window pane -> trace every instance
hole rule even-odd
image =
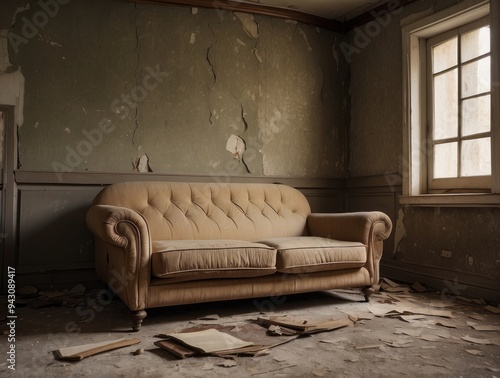
[[[457,177],[457,142],[450,143],[440,144],[434,146],[434,178],[442,178]]]
[[[483,132],[489,132],[491,119],[490,114],[491,109],[490,102],[490,95],[483,96],[464,100],[462,103],[462,135],[465,136],[471,135]]]
[[[462,169],[461,176],[474,176],[491,175],[491,145],[490,138],[480,138],[482,139],[464,140],[462,144],[462,154],[461,159]]]
[[[489,52],[490,50],[490,31],[489,27],[485,27],[463,34],[461,37],[461,61],[464,62]]]
[[[435,141],[436,140],[458,136],[458,86],[457,69],[454,69],[445,73],[434,76],[434,128],[433,133]]]
[[[490,91],[490,57],[488,57],[481,59],[477,61],[462,65],[462,98]]]
[[[451,67],[457,65],[457,43],[458,39],[456,37],[441,44],[434,46],[432,50],[433,60],[433,73],[436,73]]]

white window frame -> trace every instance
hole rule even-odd
[[[457,38],[457,44],[461,46],[460,35],[489,25],[489,18],[488,16],[459,27],[429,38],[427,40],[427,93],[428,99],[427,116],[428,128],[427,132],[431,134],[428,138],[429,143],[436,143],[431,136],[434,128],[433,112],[434,102],[432,64],[432,46],[439,44],[453,37]],[[442,178],[434,178],[433,170],[435,157],[430,152],[427,163],[428,175],[427,188],[429,193],[442,193],[451,190],[458,192],[464,192],[472,190],[482,192],[490,192],[491,186],[491,175],[483,176],[456,177]],[[491,138],[491,126],[489,131],[480,133],[481,135],[462,136],[462,123],[459,118],[458,123],[458,132],[456,136],[447,139],[456,141],[458,149],[457,154],[460,150],[460,144],[467,140],[486,137]],[[462,85],[462,80],[461,69],[464,64],[461,56],[457,58],[457,63],[455,67],[458,71],[458,90]],[[460,112],[462,97],[459,96],[460,90],[457,94],[458,106],[458,111]],[[489,94],[491,104],[491,87],[489,92],[482,93],[481,95]],[[487,56],[492,57],[489,51],[487,54],[482,54],[481,57]],[[457,166],[461,165],[459,156],[457,156]]]
[[[418,20],[411,16],[402,21],[403,61],[403,186],[403,194],[400,198],[400,203],[405,205],[428,206],[500,206],[500,69],[499,64],[500,36],[500,1],[474,0],[465,0],[457,5]],[[427,39],[437,35],[488,16],[490,20],[491,48],[491,78],[492,82],[491,105],[491,140],[492,162],[491,188],[489,193],[433,194],[429,193],[427,182],[427,71]]]

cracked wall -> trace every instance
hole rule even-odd
[[[137,171],[137,162],[144,156],[148,157],[149,170],[158,173],[344,178],[344,142],[347,122],[346,97],[347,63],[339,57],[339,41],[344,37],[336,33],[289,20],[210,9],[170,6],[138,5],[129,3],[73,0],[61,2],[53,16],[48,15],[42,25],[40,1],[16,1],[17,8],[8,8],[13,21],[8,27],[11,38],[8,57],[11,65],[22,70],[25,78],[24,121],[19,130],[19,149],[20,169],[32,171],[78,172],[83,171],[126,172]],[[236,155],[226,148],[232,136],[242,139],[245,147]],[[34,25],[33,36],[27,39],[30,24]]]

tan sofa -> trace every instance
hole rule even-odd
[[[97,195],[87,214],[87,225],[95,236],[96,272],[132,311],[133,329],[138,331],[146,314],[145,309],[164,306],[234,299],[264,297],[343,288],[361,288],[367,300],[373,290],[371,286],[379,282],[379,263],[382,252],[382,241],[390,235],[392,225],[388,216],[380,212],[344,213],[333,214],[321,213],[311,214],[309,203],[301,192],[289,186],[274,184],[146,182],[129,182],[110,185]]]

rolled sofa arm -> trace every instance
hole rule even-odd
[[[106,205],[93,205],[88,209],[86,216],[86,223],[91,232],[97,237],[110,244],[124,248],[128,245],[129,241],[126,235],[120,231],[119,224],[121,222],[129,222],[137,227],[137,228],[140,233],[144,232],[149,233],[147,229],[147,224],[142,215],[128,208]]]
[[[145,305],[143,291],[147,290],[150,278],[151,239],[148,224],[141,214],[128,208],[106,205],[92,205],[88,210],[86,216],[86,222],[89,229],[95,236],[95,261],[97,274],[132,310],[143,309]]]
[[[311,235],[331,238],[333,239],[349,241],[356,241],[368,245],[372,237],[374,241],[383,241],[389,237],[392,229],[392,223],[389,217],[385,213],[377,211],[369,212],[333,213],[316,213],[310,214],[307,220],[309,231]]]
[[[376,211],[369,212],[331,213],[316,213],[310,214],[307,220],[310,235],[340,240],[358,242],[363,243],[367,249],[367,260],[365,266],[370,275],[372,285],[378,283],[379,279],[379,262],[381,258],[383,250],[383,241],[389,237],[392,229],[392,223],[389,217],[382,212]]]

